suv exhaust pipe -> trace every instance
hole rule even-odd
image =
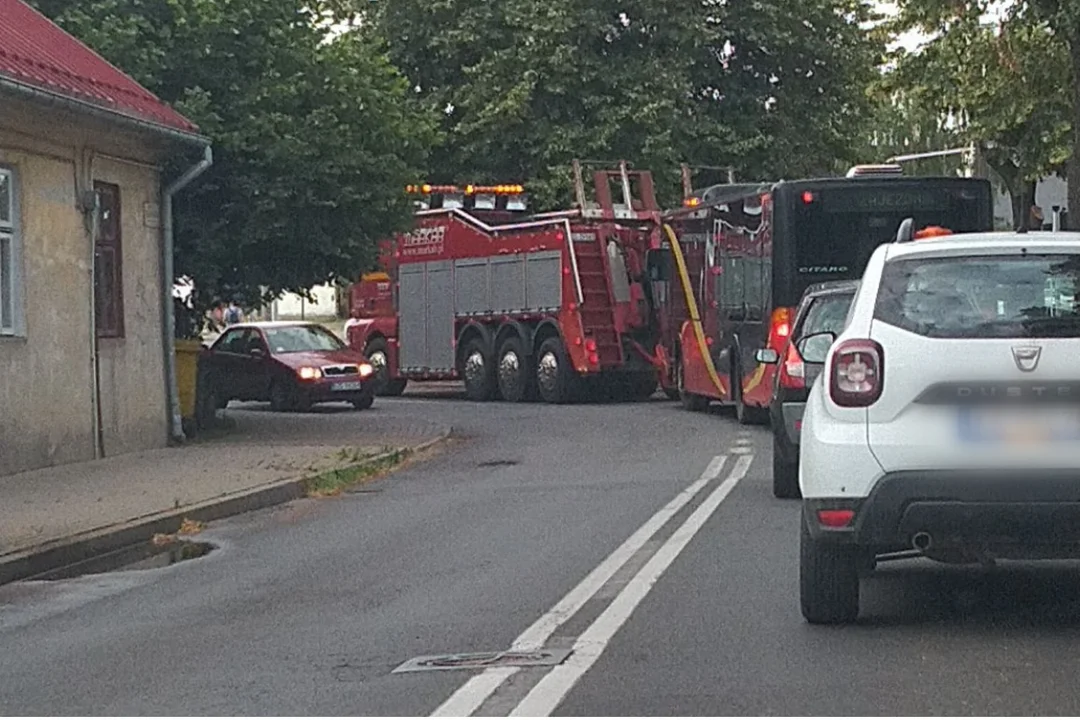
[[[930,534],[926,532],[918,532],[912,536],[912,545],[915,550],[925,553],[932,545],[932,538]]]

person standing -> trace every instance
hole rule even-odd
[[[220,333],[224,329],[225,325],[224,319],[225,317],[225,308],[224,303],[216,299],[209,314],[210,327],[212,331]]]
[[[226,326],[234,325],[243,322],[243,314],[234,297],[225,312],[225,322]]]

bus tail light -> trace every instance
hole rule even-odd
[[[774,310],[771,317],[769,335],[767,347],[780,351],[782,350],[791,333],[791,326],[794,315],[794,309],[787,307],[779,307]]]
[[[830,397],[835,404],[842,407],[868,407],[880,398],[883,388],[883,368],[884,355],[882,347],[878,343],[871,340],[847,340],[840,344],[832,354],[830,384]]]
[[[805,389],[805,366],[802,358],[795,347],[794,343],[788,343],[786,356],[780,367],[779,376],[779,382],[781,386],[786,389],[794,389],[798,390]]]

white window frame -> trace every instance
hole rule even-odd
[[[10,317],[6,316],[2,304],[0,304],[0,337],[7,336],[21,337],[25,335],[25,328],[23,310],[23,284],[21,235],[19,221],[20,211],[18,176],[14,168],[0,164],[0,176],[6,179],[9,190],[8,220],[4,220],[0,215],[0,241],[9,244],[6,266],[0,266],[0,282],[9,282],[11,297]]]

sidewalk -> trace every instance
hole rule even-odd
[[[102,550],[102,539],[121,530],[131,530],[169,516],[231,502],[236,510],[218,510],[217,517],[289,500],[290,493],[269,492],[333,468],[357,464],[356,459],[401,448],[415,449],[445,437],[451,428],[395,415],[394,410],[357,412],[318,408],[310,414],[274,414],[260,410],[226,410],[227,423],[236,425],[218,438],[193,442],[183,447],[156,450],[0,477],[0,567],[37,552],[90,538],[96,539],[96,552]]]

